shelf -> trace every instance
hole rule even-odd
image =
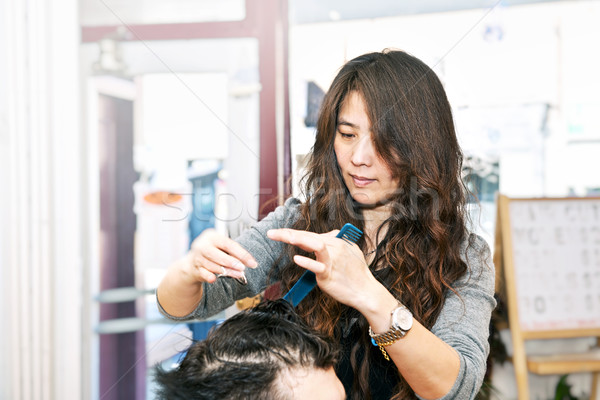
[[[600,371],[600,351],[593,351],[588,353],[580,353],[545,356],[531,356],[527,357],[527,364],[528,370],[534,373],[542,375],[555,374],[563,374]]]

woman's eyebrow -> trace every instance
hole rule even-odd
[[[358,127],[359,126],[348,121],[341,119],[339,119],[337,123],[338,126],[342,125],[345,126],[349,126],[349,127],[357,129]]]

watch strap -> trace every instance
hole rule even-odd
[[[369,334],[371,337],[372,342],[379,346],[388,346],[392,344],[398,340],[403,338],[406,334],[406,332],[396,327],[396,326],[392,325],[389,330],[381,334],[374,334],[370,326],[369,329]]]
[[[399,309],[407,309],[405,306],[398,302],[398,307],[394,309],[391,313],[391,324],[390,328],[386,332],[379,334],[375,334],[369,325],[369,335],[370,335],[372,344],[379,347],[385,359],[389,361],[390,359],[384,347],[388,346],[403,338],[406,335],[407,331],[403,330],[398,326],[394,323],[393,316],[395,312]]]

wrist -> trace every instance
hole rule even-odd
[[[391,324],[390,314],[398,305],[398,301],[380,282],[376,281],[376,285],[373,285],[373,288],[360,297],[358,304],[355,308],[366,318],[369,324],[375,332],[385,332],[390,328]]]
[[[185,317],[195,310],[202,297],[203,293],[202,283],[195,280],[190,280],[189,274],[184,267],[185,256],[172,264],[158,286],[156,294],[158,301],[165,313],[173,317],[180,318]]]

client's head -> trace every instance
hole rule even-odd
[[[193,344],[178,367],[170,371],[165,371],[158,366],[156,370],[157,393],[160,399],[237,399],[242,400],[267,399],[271,400],[320,399],[345,399],[344,388],[335,374],[333,367],[337,360],[338,348],[330,340],[307,326],[289,303],[283,300],[264,302],[253,308],[239,312],[211,331],[205,340]]]

